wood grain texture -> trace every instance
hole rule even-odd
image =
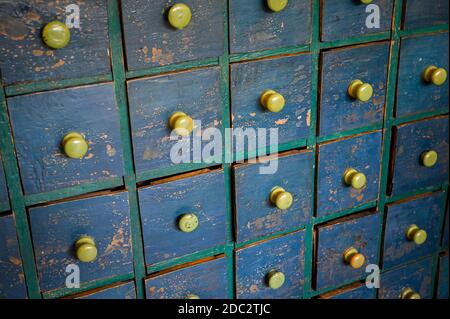
[[[449,2],[446,0],[436,0],[432,1],[414,0],[406,0],[403,26],[404,29],[412,29],[426,27],[443,24],[448,24],[449,20]]]
[[[449,299],[449,256],[447,253],[446,255],[440,256],[439,259],[439,268],[437,288],[437,296],[435,296],[439,299]]]
[[[123,299],[136,299],[136,294],[135,285],[133,281],[121,284],[111,287],[90,293],[89,292],[77,298],[78,299],[118,299],[116,300]]]
[[[358,300],[375,299],[376,297],[376,289],[367,288],[365,284],[361,284],[363,285],[352,287],[349,289],[344,289],[337,291],[334,293],[329,293],[333,295],[331,295],[325,299],[334,299],[338,300],[347,299],[354,299]]]
[[[66,274],[66,267],[70,264],[76,264],[80,268],[80,284],[92,282],[96,280],[105,279],[118,275],[133,273],[133,262],[131,240],[129,202],[128,193],[123,192],[109,195],[105,195],[31,208],[29,210],[31,230],[41,291],[48,291],[65,287],[66,279],[70,272]],[[82,236],[91,236],[95,241],[98,252],[97,259],[90,263],[83,263],[77,260],[74,255],[74,244]]]
[[[322,69],[321,82],[319,132],[320,136],[330,135],[336,133],[382,123],[383,119],[386,96],[389,44],[385,42],[374,44],[369,44],[353,47],[322,52]],[[362,102],[349,96],[348,88],[352,81],[358,79],[373,86],[373,96],[368,102]]]
[[[8,203],[8,192],[7,187],[4,170],[1,155],[0,157],[0,204],[4,204]]]

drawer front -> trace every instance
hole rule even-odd
[[[170,140],[171,130],[169,126],[169,119],[173,113],[178,111],[183,112],[196,121],[201,121],[201,131],[210,128],[222,129],[222,118],[220,84],[220,68],[209,68],[137,80],[128,82],[128,90],[133,141],[134,159],[138,174],[143,171],[170,167],[176,165],[171,158],[171,149],[181,143],[177,140]],[[212,141],[201,140],[202,149],[207,144],[217,146],[223,144]],[[188,162],[193,160],[193,147],[186,152]],[[212,158],[203,157],[203,161],[211,160]],[[195,130],[193,134],[197,134]]]
[[[238,143],[239,139],[244,140],[245,129],[278,128],[278,143],[281,144],[308,137],[310,124],[311,106],[311,55],[305,54],[297,56],[251,62],[240,63],[231,65],[231,87],[232,123],[234,130],[235,152],[241,152],[245,150],[254,151],[256,149],[250,145],[245,149],[243,143]],[[285,104],[281,111],[273,112],[263,106],[260,100],[263,93],[268,90],[272,90],[284,96]],[[266,141],[268,146],[273,141]]]
[[[316,285],[316,289],[322,289],[335,286],[359,279],[366,276],[365,267],[370,264],[378,264],[378,249],[380,217],[378,213],[370,215],[348,219],[346,218],[329,225],[326,224],[318,227],[316,232],[317,238]],[[363,255],[365,259],[363,265],[358,268],[354,268],[352,264],[348,264],[344,259],[344,253],[352,247],[356,249],[358,253]]]
[[[323,0],[321,10],[322,20],[321,37],[322,41],[327,41],[340,40],[352,37],[360,36],[390,31],[393,11],[393,0],[375,0],[369,5],[362,4],[362,1],[344,0]],[[374,23],[374,13],[379,12],[379,26]]]
[[[435,66],[439,68],[443,68],[449,73],[449,43],[448,32],[432,35],[407,37],[402,39],[401,45],[397,91],[396,116],[399,117],[445,109],[449,108],[449,99],[448,82],[439,86],[424,80],[424,72],[428,66]]]
[[[119,124],[118,109],[114,95],[114,89],[112,84],[99,84],[95,85],[12,97],[7,100],[14,133],[14,140],[20,168],[22,183],[26,194],[41,193],[122,176],[123,172],[122,151]],[[65,135],[71,132],[77,132],[83,135],[88,147],[86,155],[81,159],[70,158],[62,151],[62,142]]]
[[[449,257],[448,255],[444,255],[439,258],[439,266],[437,298],[440,299],[449,299]]]
[[[121,284],[111,287],[103,289],[93,292],[87,293],[77,298],[78,299],[136,299],[136,295],[135,286],[134,282],[126,282],[128,283]]]
[[[422,299],[428,299],[432,297],[432,259],[430,258],[381,274],[381,280],[378,295],[378,299],[401,299],[402,292],[408,288],[414,292],[419,293]]]
[[[168,22],[169,11],[176,2],[172,0],[123,0],[122,5],[122,10],[124,37],[128,70],[134,70],[165,65],[206,58],[222,56],[224,46],[224,18],[225,0],[206,0],[202,1],[186,0],[181,1],[189,7],[192,16],[189,24],[184,29],[177,29]]]
[[[311,42],[311,0],[297,1],[289,1],[286,7],[281,12],[274,12],[267,6],[266,1],[256,0],[229,0],[230,12],[230,49],[231,53],[243,53],[245,52],[307,44]]]
[[[107,4],[105,0],[84,1],[78,0],[53,2],[25,0],[27,1],[3,1],[0,5],[0,44],[2,56],[0,62],[3,84],[8,85],[23,82],[66,79],[110,74]],[[44,44],[42,37],[42,31],[46,24],[56,20],[63,22],[71,22],[75,25],[70,30],[70,42],[66,47],[59,49],[52,49]],[[77,28],[75,15],[77,10],[74,6],[78,7],[79,15],[79,28]]]
[[[147,299],[188,299],[196,296],[202,299],[227,299],[229,296],[227,259],[222,257],[216,259],[169,272],[149,278],[145,282]]]
[[[224,172],[220,171],[198,175],[148,187],[139,190],[139,201],[142,223],[145,255],[146,263],[149,265],[221,245],[226,243],[226,213]],[[191,231],[184,229],[184,223],[197,220],[196,228]]]
[[[413,123],[397,126],[395,130],[395,147],[394,154],[395,158],[393,166],[392,191],[393,196],[431,187],[440,185],[448,180],[449,140],[449,129],[448,116],[428,120],[424,120]],[[421,159],[423,152],[435,151],[438,157],[435,165],[431,167],[424,166]]]
[[[432,1],[414,0],[406,0],[406,5],[404,21],[404,29],[411,29],[444,24],[448,23],[449,19],[449,2],[446,0],[436,0]]]
[[[275,299],[302,298],[304,279],[304,231],[300,231],[240,249],[235,252],[236,272],[236,297],[239,299]],[[277,289],[269,288],[269,275],[274,272],[281,272],[284,276],[285,280],[282,286]]]
[[[14,219],[12,215],[7,215],[9,216],[0,217],[0,299],[23,299],[27,298],[27,290],[25,285],[25,281],[17,237]]]
[[[267,163],[250,164],[234,167],[234,177],[235,188],[237,241],[241,242],[298,227],[309,222],[312,207],[311,194],[313,187],[312,170],[314,158],[310,151],[278,158],[278,170],[273,174],[261,174],[262,170],[267,167]],[[290,207],[281,209],[270,201],[270,197],[273,187],[281,187],[292,195],[293,200]]]
[[[385,103],[387,72],[388,68],[389,44],[384,42],[379,44],[370,44],[349,48],[332,50],[322,53],[322,71],[320,113],[319,127],[320,135],[324,136],[377,124],[382,124]],[[353,80],[359,80],[370,85],[373,92],[371,98],[364,102],[349,95],[348,89]]]
[[[378,195],[381,149],[381,132],[377,131],[369,134],[362,135],[355,137],[319,145],[317,197],[317,214],[319,217],[326,216],[341,211],[352,208],[377,199]],[[358,189],[346,184],[344,180],[344,175],[351,167],[366,177],[366,182],[364,187]]]
[[[7,205],[8,201],[8,194],[6,181],[3,166],[2,159],[0,156],[0,207],[2,207],[2,205]]]
[[[130,228],[130,219],[128,193],[120,193],[113,195],[107,195],[48,205],[29,209],[31,230],[38,274],[41,291],[47,291],[65,287],[66,278],[72,271],[65,272],[68,265],[78,265],[80,274],[80,283],[82,284],[119,275],[129,274],[133,272],[133,263]],[[92,238],[97,251],[97,256],[95,260],[90,262],[82,262],[78,257],[86,247],[77,246],[76,243],[85,236]],[[87,247],[91,252],[93,247]]]
[[[387,217],[385,226],[383,262],[383,268],[387,269],[400,264],[415,260],[419,258],[433,253],[439,248],[442,225],[441,223],[445,198],[445,193],[441,192],[433,195],[398,204],[387,205]],[[418,228],[417,240],[413,236],[410,240],[406,234],[411,225],[416,225]],[[423,232],[426,232],[426,240],[422,243]]]
[[[368,299],[375,299],[376,297],[376,289],[367,288],[364,284],[359,286],[350,288],[351,289],[346,289],[341,291],[337,291],[333,293],[329,293],[333,295],[325,299],[335,299],[339,300],[344,299],[359,299],[363,300]]]

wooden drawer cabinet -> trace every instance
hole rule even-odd
[[[2,159],[0,156],[0,211],[4,210],[1,208],[9,206],[8,201],[8,194],[6,181],[3,166]]]
[[[448,252],[447,254],[439,257],[439,270],[438,277],[437,294],[437,298],[440,299],[449,299],[449,257]]]
[[[128,282],[109,287],[85,293],[75,298],[77,299],[136,299],[136,295],[135,286],[134,282]]]
[[[449,19],[449,2],[445,0],[426,1],[418,0],[405,0],[404,5],[405,9],[403,25],[404,29],[410,29],[427,27],[436,26],[436,25],[448,23]]]

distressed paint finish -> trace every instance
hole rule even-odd
[[[201,127],[202,131],[211,128],[222,129],[222,118],[220,84],[220,68],[213,67],[135,80],[128,82],[128,91],[135,166],[138,174],[144,171],[170,167],[178,165],[171,160],[170,154],[172,146],[182,144],[189,148],[187,154],[190,160],[194,160],[193,146],[189,138],[184,138],[182,142],[178,140],[170,140],[171,130],[168,123],[171,115],[178,110],[187,114],[194,120],[201,121]],[[210,143],[221,150],[222,144],[222,139],[213,137],[211,141],[201,140],[202,147]],[[197,128],[192,133],[199,135],[203,133]],[[206,160],[211,159],[211,155],[207,154]]]
[[[250,128],[255,130],[259,128],[278,128],[278,143],[285,143],[308,137],[311,118],[311,55],[306,53],[301,55],[260,61],[231,64],[231,91],[232,123],[234,134],[235,152],[254,151],[255,147],[241,145],[235,142],[244,137],[244,132],[236,129],[246,130]],[[285,102],[284,109],[277,113],[268,111],[261,105],[260,100],[262,93],[268,89],[273,90],[283,95]],[[270,146],[269,132],[267,130],[266,146]],[[258,144],[259,149],[263,146]]]
[[[441,256],[439,258],[439,268],[437,290],[437,298],[440,299],[449,299],[449,258],[448,253],[447,255]]]
[[[188,26],[181,30],[177,30],[170,26],[167,19],[168,9],[177,2],[172,0],[122,0],[122,7],[123,27],[128,71],[152,67],[161,66],[182,62],[220,56],[223,54],[224,44],[223,21],[225,5],[225,0],[205,0],[201,1],[189,0],[181,1],[190,7],[192,14],[192,18]]]
[[[320,96],[320,111],[319,134],[323,136],[377,124],[382,124],[386,97],[387,77],[389,50],[388,42],[373,44],[367,44],[359,46],[322,52],[322,72]],[[373,95],[369,101],[362,102],[349,96],[348,88],[352,81],[358,79],[373,86]]]
[[[107,7],[106,0],[92,0],[86,1],[78,0],[44,1],[31,0],[13,1],[8,0],[0,2],[0,64],[3,83],[7,85],[28,82],[51,80],[57,80],[110,74],[111,70],[109,55],[109,45],[107,19]],[[65,23],[70,14],[66,14],[66,7],[71,4],[78,5],[80,10],[80,29],[74,28],[70,29],[71,37],[70,42],[65,48],[53,50],[46,46],[41,38],[41,31],[47,23],[56,20]]]
[[[266,1],[258,0],[229,0],[230,14],[230,53],[242,53],[267,49],[272,49],[300,45],[305,45],[311,43],[311,9],[312,7],[311,0],[293,1],[289,1],[286,7],[281,11],[276,13],[271,11],[266,5]]]
[[[65,188],[122,176],[123,172],[122,150],[119,126],[118,109],[112,84],[107,83],[59,90],[12,97],[7,100],[14,134],[14,140],[24,189],[26,194],[33,194],[57,190]],[[83,133],[89,146],[86,156],[81,160],[68,158],[61,149],[61,143],[65,135],[72,131]]]
[[[19,249],[14,219],[15,218],[11,215],[0,217],[0,299],[23,299],[27,298],[27,293],[24,275],[22,267],[22,262]]]
[[[2,160],[1,155],[0,157],[0,205],[3,204],[7,204],[8,202],[8,194],[6,182],[5,177]]]
[[[362,300],[371,299],[375,299],[376,297],[376,289],[372,289],[365,286],[367,285],[363,284],[358,286],[354,286],[348,289],[344,288],[341,289],[337,291],[331,292],[329,297],[328,295],[325,299],[335,299],[339,300],[346,299],[364,299]]]
[[[145,280],[146,294],[146,299],[186,299],[189,295],[193,294],[198,296],[202,299],[227,299],[229,289],[227,279],[228,274],[227,265],[227,259],[222,257],[209,261],[204,262],[161,274],[157,274]]]
[[[432,1],[414,0],[406,0],[403,27],[405,29],[412,29],[432,26],[444,24],[448,23],[449,19],[449,4],[448,0],[436,0]]]
[[[444,69],[449,73],[449,43],[448,32],[431,35],[419,36],[414,36],[403,38],[401,42],[400,61],[398,79],[396,109],[396,116],[400,117],[445,109],[449,108],[449,96],[448,81],[440,86],[425,82],[423,79],[423,72],[428,66],[433,65]],[[448,0],[446,2],[448,7]]]
[[[29,209],[31,230],[41,291],[48,291],[65,287],[66,278],[69,274],[65,271],[68,264],[75,264],[79,266],[80,272],[80,283],[83,284],[120,275],[133,273],[133,265],[130,226],[130,217],[128,193],[123,192],[109,195],[105,195],[31,208]],[[98,252],[97,259],[90,263],[83,263],[77,260],[74,255],[74,244],[82,236],[89,236],[94,239]]]
[[[449,154],[449,121],[448,116],[444,116],[415,122],[398,126],[394,129],[395,137],[394,161],[393,166],[392,189],[391,195],[395,196],[417,190],[440,185],[448,180]],[[426,167],[421,164],[420,159],[422,152],[432,150],[438,152],[438,159],[436,164],[432,167]]]
[[[136,299],[136,294],[135,285],[133,281],[125,283],[93,292],[89,292],[77,298],[78,299]]]
[[[379,213],[364,216],[348,217],[319,226],[316,231],[317,239],[316,281],[316,289],[322,289],[339,285],[365,276],[365,266],[372,264],[378,264],[378,249],[380,217]],[[344,261],[343,256],[344,252],[351,247],[356,248],[365,258],[365,264],[359,269],[354,269]]]
[[[278,157],[278,170],[273,174],[264,174],[260,173],[270,162],[262,162],[234,167],[234,186],[236,205],[236,242],[242,242],[304,225],[310,221],[312,207],[311,192],[313,183],[311,166],[314,160],[312,152],[308,151],[282,157]],[[271,203],[269,197],[274,186],[282,187],[293,196],[293,203],[289,209],[281,210]],[[271,165],[275,165],[273,157]]]
[[[441,192],[432,195],[397,204],[388,205],[384,236],[383,263],[383,269],[388,269],[400,264],[412,261],[433,253],[439,248],[442,225],[441,223],[445,198],[445,193]],[[411,241],[406,236],[406,232],[408,228],[412,223],[416,225],[427,232],[427,238],[424,244],[418,245]]]
[[[319,145],[317,180],[317,216],[322,217],[360,205],[378,199],[381,149],[381,131],[376,131],[371,133]],[[343,178],[345,171],[349,168],[353,168],[365,174],[367,180],[366,186],[359,190],[345,184]]]

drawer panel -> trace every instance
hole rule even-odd
[[[0,158],[0,207],[3,205],[7,205],[8,203],[8,194],[7,187],[4,170],[1,155]]]
[[[147,279],[145,282],[147,299],[188,299],[196,296],[202,299],[227,299],[229,296],[227,259],[222,257],[209,261],[168,272],[163,273]]]
[[[71,265],[78,265],[80,273],[80,284],[88,283],[97,280],[109,278],[118,275],[129,274],[133,272],[133,263],[130,228],[130,219],[128,193],[106,195],[53,204],[29,209],[31,230],[38,274],[41,291],[47,291],[65,287],[66,278],[71,271],[66,272],[66,266]],[[76,243],[85,236],[92,238],[97,250],[97,258],[90,262],[83,262],[78,258],[85,248],[92,251],[92,247],[77,247]]]
[[[376,200],[378,197],[380,166],[381,148],[381,131],[375,132],[319,145],[318,165],[317,198],[317,216],[322,217]],[[344,175],[351,167],[366,177],[366,182],[364,187],[359,189],[352,186],[347,185],[344,179]]]
[[[177,2],[172,0],[123,0],[122,5],[122,10],[124,37],[128,70],[134,70],[165,65],[206,58],[222,56],[224,46],[224,18],[225,0],[206,0],[202,1],[190,0],[181,1],[190,8],[192,18],[189,23],[184,29],[177,29],[171,26],[168,19],[169,10]]]
[[[316,276],[316,289],[322,289],[339,285],[354,280],[358,280],[366,275],[365,269],[368,264],[378,264],[378,250],[380,215],[377,213],[364,216],[349,217],[319,226],[316,231],[317,241]],[[352,247],[356,249],[358,253],[363,255],[364,259],[362,265],[352,264],[347,263],[344,259],[344,253]]]
[[[312,180],[313,154],[308,151],[278,158],[278,170],[273,174],[260,174],[269,165],[263,162],[256,164],[239,165],[234,168],[234,183],[236,206],[236,218],[237,242],[243,242],[252,239],[301,226],[309,222],[312,207],[311,194],[313,187]],[[281,209],[269,199],[272,189],[278,186],[290,193],[293,199],[291,206],[286,209],[280,205]]]
[[[278,299],[302,298],[304,279],[304,230],[294,233],[242,248],[235,252],[236,264],[236,297],[239,299]],[[276,272],[281,272],[284,276],[285,280],[282,286],[277,289],[269,288],[269,282],[270,274]]]
[[[14,140],[25,194],[32,194],[57,190],[65,188],[122,176],[123,172],[122,152],[119,123],[118,109],[115,98],[113,85],[110,83],[31,94],[14,97],[7,99],[14,135]],[[71,132],[77,132],[83,135],[88,147],[86,155],[81,159],[68,158],[62,149],[62,142],[65,135]]]
[[[394,158],[392,178],[392,196],[404,194],[409,192],[434,186],[438,186],[448,180],[449,140],[448,136],[449,130],[448,116],[446,116],[397,126],[394,131],[394,136],[395,150],[391,156],[395,156]],[[435,151],[438,157],[435,165],[431,167],[424,166],[421,158],[424,152]]]
[[[110,69],[107,4],[105,0],[84,1],[80,0],[52,2],[44,1],[27,1],[3,1],[0,6],[0,45],[2,58],[0,62],[3,84],[8,85],[23,82],[77,78],[110,74]],[[42,37],[43,28],[47,23],[57,20],[61,22],[76,22],[74,5],[79,9],[79,28],[74,27],[70,29],[70,42],[66,47],[59,49],[52,49],[44,44]]]
[[[439,259],[439,266],[438,283],[437,298],[440,299],[449,299],[449,258],[448,253],[447,255],[441,256]]]
[[[307,44],[311,42],[311,0],[297,1],[289,1],[284,9],[279,12],[273,12],[268,6],[266,1],[256,0],[229,0],[230,14],[230,49],[231,53],[241,53],[269,49],[273,49],[297,45]]]
[[[414,0],[406,0],[405,11],[405,15],[403,24],[404,29],[411,29],[444,24],[448,23],[449,19],[449,2],[446,0],[436,0],[432,1]]]
[[[149,265],[221,245],[226,243],[226,213],[224,172],[219,171],[178,179],[165,183],[150,186],[139,190],[139,202],[141,214],[146,263]],[[194,220],[198,221],[194,231],[189,232],[183,225]]]
[[[329,135],[340,132],[382,123],[386,96],[389,44],[385,42],[376,44],[369,44],[348,48],[332,50],[322,53],[322,68],[320,114],[319,130],[321,136]],[[349,96],[348,89],[353,80],[358,80],[371,85],[373,92],[371,98],[365,102]]]
[[[117,285],[103,289],[97,290],[93,292],[89,292],[77,298],[78,299],[136,299],[136,294],[134,281],[121,284]]]
[[[445,109],[449,108],[449,101],[448,82],[439,86],[424,80],[424,71],[429,66],[435,66],[439,68],[443,68],[449,73],[449,43],[448,32],[433,35],[405,37],[401,41],[401,46],[398,78],[397,95],[397,100],[395,110],[397,117],[405,116]]]
[[[364,284],[360,285],[355,285],[349,288],[344,287],[344,288],[334,291],[322,296],[321,299],[335,299],[339,300],[344,299],[355,299],[359,300],[372,299],[376,299],[376,289],[367,288]]]

